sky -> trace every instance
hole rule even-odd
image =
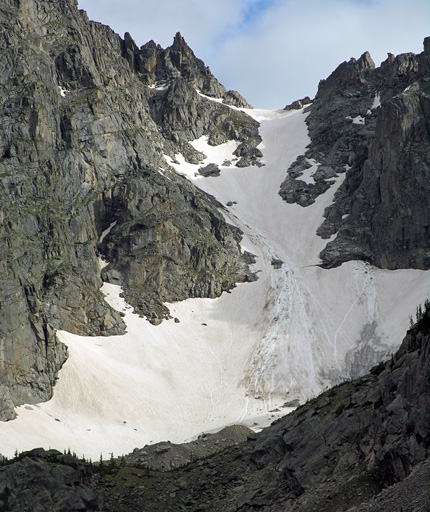
[[[219,81],[228,89],[238,90],[255,108],[277,109],[307,95],[314,98],[320,80],[325,78],[343,61],[359,57],[368,50],[377,66],[386,58],[388,52],[395,54],[410,52],[421,53],[424,36],[430,35],[430,0],[218,0],[210,2],[204,0],[78,0],[80,8],[86,10],[90,19],[109,25],[122,37],[127,30],[139,47],[151,39],[165,48],[171,45],[175,34],[179,30],[197,57],[202,59]]]

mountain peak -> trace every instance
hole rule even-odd
[[[174,39],[173,46],[177,46],[184,45],[188,46],[185,40],[180,32],[178,31],[175,35]]]
[[[358,60],[357,63],[359,70],[369,69],[373,69],[375,68],[375,64],[369,52],[365,51]]]
[[[196,59],[194,53],[183,37],[179,31],[175,35],[172,46],[171,46],[166,50],[177,53],[184,57],[186,56],[192,59]],[[182,61],[182,57],[180,60]]]

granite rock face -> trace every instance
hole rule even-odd
[[[193,296],[216,296],[237,282],[253,278],[241,256],[236,230],[228,228],[213,201],[174,173],[163,156],[181,153],[190,161],[199,162],[203,157],[187,141],[206,135],[212,145],[231,139],[254,147],[259,143],[258,124],[247,115],[207,98],[223,96],[239,105],[240,96],[226,92],[178,33],[171,48],[164,50],[150,43],[138,51],[128,34],[123,40],[108,27],[90,21],[75,1],[7,0],[0,7],[0,96],[1,100],[0,123],[0,384],[1,388],[0,419],[14,418],[13,405],[49,399],[56,374],[67,357],[67,349],[56,340],[56,328],[80,334],[120,334],[125,327],[119,314],[107,305],[100,291],[102,283],[98,255],[102,255],[111,263],[102,276],[126,287],[125,293],[136,309],[156,323],[168,313],[161,302]],[[116,221],[115,229],[105,232]]]
[[[104,204],[106,219],[116,224],[98,247],[109,263],[102,271],[102,276],[105,281],[124,286],[124,297],[140,313],[157,325],[168,314],[168,309],[161,303],[182,300],[191,297],[216,297],[235,286],[235,282],[255,281],[255,276],[249,269],[244,256],[240,254],[239,242],[241,235],[227,225],[209,197],[194,187],[184,178],[173,173],[156,174],[149,180],[143,180],[141,176],[117,182]]]
[[[385,269],[412,268],[428,269],[430,265],[430,241],[428,235],[430,217],[429,188],[430,151],[429,122],[430,74],[429,70],[430,42],[428,37],[424,42],[424,51],[420,54],[389,55],[388,59],[376,69],[368,53],[363,54],[360,59],[342,63],[326,80],[321,80],[316,97],[309,109],[307,121],[312,142],[306,154],[290,168],[280,193],[285,200],[307,206],[331,186],[339,175],[344,173],[344,180],[336,194],[334,202],[325,212],[325,220],[317,233],[324,238],[336,236],[321,253],[323,265],[330,267],[352,259],[362,259]],[[297,173],[301,166],[317,164],[313,182],[304,182]]]

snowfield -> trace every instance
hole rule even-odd
[[[224,217],[244,232],[242,247],[257,256],[258,281],[241,285],[217,299],[192,299],[167,306],[180,323],[169,320],[156,327],[135,315],[119,296],[120,288],[106,283],[103,288],[107,301],[126,314],[127,335],[112,337],[81,337],[63,331],[57,334],[69,348],[70,356],[60,373],[53,397],[48,403],[18,407],[18,419],[0,425],[0,453],[11,457],[16,449],[20,451],[38,446],[67,449],[94,459],[127,453],[146,444],[166,440],[182,442],[233,423],[241,423],[258,428],[293,409],[289,406],[295,400],[302,402],[339,381],[370,367],[399,346],[418,304],[429,296],[428,274],[418,270],[385,271],[356,260],[330,270],[320,269],[318,255],[327,242],[316,236],[316,230],[323,220],[323,215],[343,177],[311,206],[288,205],[277,193],[290,165],[309,143],[304,113],[300,111],[272,111],[246,110],[261,123],[263,167],[240,168],[222,165],[235,157],[231,154],[238,144],[232,142],[216,147],[208,146],[205,137],[193,142],[194,146],[208,156],[200,165],[189,164],[178,154],[178,164],[169,163],[201,188],[212,194],[227,207]],[[198,168],[209,163],[217,163],[222,171],[219,177],[204,178],[197,174]],[[283,264],[273,265],[273,260],[281,260]]]

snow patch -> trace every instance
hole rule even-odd
[[[198,168],[209,163],[214,163],[218,165],[222,166],[226,160],[231,160],[237,158],[233,153],[237,148],[240,143],[238,141],[232,140],[217,146],[209,145],[207,136],[203,136],[198,139],[190,143],[197,151],[201,152],[207,156],[202,162],[198,164]]]
[[[238,159],[233,153],[239,145],[238,141],[232,140],[217,146],[209,145],[207,136],[203,136],[189,143],[198,151],[204,154],[205,158],[197,164],[188,163],[182,154],[177,154],[174,159],[164,154],[165,161],[180,174],[186,176],[190,179],[196,181],[210,179],[199,174],[199,169],[211,163],[218,165],[220,170],[227,169]]]
[[[298,177],[298,179],[303,181],[308,184],[315,184],[314,175],[318,168],[318,163],[313,159],[307,159],[309,163],[313,166],[309,168],[304,170],[301,176]]]
[[[58,86],[60,93],[61,96],[64,97],[65,97],[67,93],[70,93],[70,91],[66,89],[64,89],[60,86]]]
[[[371,109],[371,110],[375,110],[377,108],[381,105],[380,99],[380,95],[381,94],[377,93],[374,98],[373,103]]]
[[[195,89],[196,91],[199,95],[200,96],[208,100],[218,103],[223,103],[223,98],[217,98],[209,96],[206,95],[202,93],[197,89]],[[225,105],[228,106],[230,105]]]
[[[110,232],[117,223],[116,219],[115,221],[111,223],[109,227],[105,230],[103,231],[99,239],[99,243],[102,243],[105,238]]]
[[[165,91],[169,89],[170,85],[157,86],[155,85],[150,85],[147,87],[153,90],[160,91]]]
[[[364,125],[365,123],[365,118],[364,118],[360,115],[357,116],[353,118],[351,116],[347,116],[346,119],[348,120],[352,120],[352,123],[355,124],[360,125]]]

